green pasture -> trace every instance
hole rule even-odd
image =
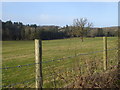
[[[43,54],[42,57],[43,62],[46,61],[58,59],[76,55],[76,57],[72,58],[68,58],[63,60],[60,60],[52,62],[47,63],[43,63],[43,86],[44,88],[51,87],[63,87],[73,81],[75,76],[84,75],[93,72],[99,72],[103,71],[103,52],[95,53],[87,55],[83,55],[77,56],[77,54],[83,53],[87,53],[97,51],[103,50],[103,38],[101,37],[97,37],[93,38],[85,38],[83,43],[80,39],[80,38],[59,39],[57,40],[43,40],[42,43]],[[3,41],[2,44],[2,67],[12,67],[20,65],[24,65],[28,64],[35,63],[34,48],[34,41]],[[30,80],[31,81],[27,82],[13,86],[15,87],[34,88],[35,86],[35,65],[29,65],[31,66],[15,67],[17,68],[3,69],[2,72],[2,85],[8,85],[12,84],[26,81]],[[115,65],[117,65],[117,50],[110,50],[112,51],[108,51],[108,69],[114,68]],[[108,37],[108,49],[116,48],[117,46],[117,37]],[[94,67],[90,67],[92,66],[91,64],[93,64]],[[89,71],[92,69],[93,68],[93,71]]]

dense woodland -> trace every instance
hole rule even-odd
[[[2,24],[2,40],[34,40],[36,38],[41,38],[43,40],[59,39],[65,38],[76,37],[80,37],[80,35],[75,34],[73,31],[74,27],[73,26],[69,26],[67,25],[63,27],[57,26],[37,26],[36,24],[28,25],[24,25],[23,23],[19,22],[5,21],[7,22],[0,21]],[[86,37],[98,37],[105,36],[105,35],[109,37],[117,36],[117,27],[107,27],[105,28],[90,28],[92,29],[83,36]]]

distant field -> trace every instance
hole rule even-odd
[[[86,38],[85,37],[84,42],[81,42],[80,38],[63,39],[55,40],[47,40],[42,42],[43,46],[43,61],[49,61],[47,60],[57,59],[65,57],[74,55],[80,53],[85,53],[92,52],[96,51],[103,50],[103,42],[102,37],[98,37],[94,38]],[[35,62],[34,53],[34,41],[3,41],[2,55],[3,59],[2,64],[3,66],[1,67],[10,67],[20,65],[30,64]],[[58,61],[47,63],[43,63],[43,75],[44,87],[54,87],[52,80],[52,77],[48,77],[47,79],[47,75],[51,74],[51,73],[60,71],[61,70],[66,70],[72,67],[77,67],[78,63],[82,68],[84,68],[82,72],[85,73],[87,72],[85,68],[87,67],[85,63],[86,62],[88,62],[88,67],[91,61],[96,62],[96,68],[97,66],[96,72],[98,72],[102,71],[103,67],[102,61],[103,59],[102,52],[98,52],[100,53],[96,53],[88,55],[84,55],[73,58],[62,60],[64,61]],[[30,79],[33,79],[33,81],[30,81],[30,82],[17,85],[14,87],[27,87],[34,88],[35,86],[35,80],[34,82],[35,74],[35,65],[30,65],[32,66],[26,66],[18,68],[14,68],[6,69],[3,70],[3,85],[9,85],[9,84],[21,82],[26,81]],[[116,55],[116,50],[112,50],[114,51],[108,51],[108,59],[109,63],[108,64],[109,68],[116,65],[117,63]],[[117,37],[109,37],[108,40],[108,49],[116,48],[117,46]],[[61,87],[65,85],[64,83],[57,78],[56,80],[57,86],[55,87]],[[63,75],[66,79],[67,80],[71,80],[65,74]],[[77,76],[79,74],[75,72]],[[70,74],[74,76],[76,75]],[[60,84],[63,83],[64,85]]]

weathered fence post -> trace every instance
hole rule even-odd
[[[36,89],[40,88],[39,89],[41,88],[42,89],[43,82],[42,77],[42,41],[38,39],[35,39],[35,56],[36,70]]]
[[[105,37],[107,36],[103,37],[103,64],[104,70],[107,70],[107,37]]]
[[[118,68],[117,66],[118,70],[118,79],[120,82],[120,17],[119,19],[118,22],[119,20],[118,32]],[[120,6],[120,1],[119,3],[119,8]],[[120,12],[119,13],[120,15]],[[119,83],[118,84],[119,86]]]

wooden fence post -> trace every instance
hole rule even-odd
[[[120,26],[118,26],[118,64],[117,69],[118,67],[118,79],[120,82]],[[119,22],[120,25],[120,19],[118,20]],[[119,3],[119,8],[120,6],[120,1]],[[120,12],[119,13],[120,15]]]
[[[107,37],[105,37],[107,36],[103,37],[103,64],[104,70],[107,70]]]
[[[43,82],[42,77],[42,41],[38,39],[35,39],[35,56],[36,70],[36,89],[40,88],[39,89],[41,88],[42,89]]]

